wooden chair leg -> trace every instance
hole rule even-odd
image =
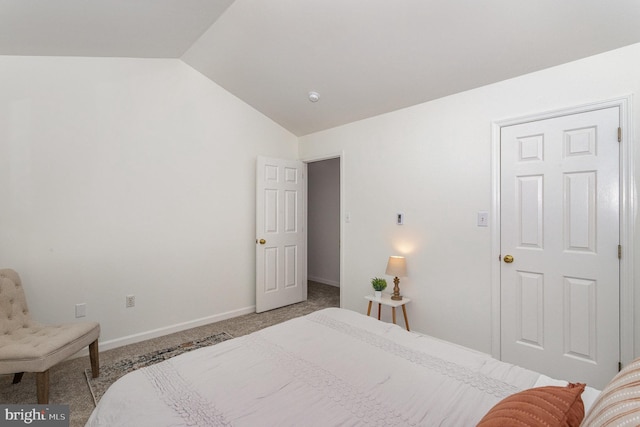
[[[24,374],[24,372],[14,373],[14,375],[13,382],[11,383],[16,384],[20,383]]]
[[[38,404],[48,404],[49,396],[49,370],[42,372],[36,372],[36,378],[37,396]]]
[[[89,345],[90,361],[91,362],[92,376],[93,378],[97,378],[99,375],[99,357],[98,342],[97,338],[94,342]]]

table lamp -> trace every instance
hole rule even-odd
[[[401,256],[390,256],[388,262],[386,270],[386,275],[394,276],[394,286],[393,293],[391,297],[392,300],[402,300],[402,296],[400,295],[399,284],[399,277],[406,277],[406,265],[405,258]]]

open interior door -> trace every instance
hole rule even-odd
[[[306,164],[301,161],[269,158],[259,156],[257,160],[256,227],[256,312],[261,312],[303,301],[307,299],[307,287],[306,283],[307,267],[306,242]]]

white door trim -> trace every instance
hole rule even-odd
[[[612,107],[619,107],[622,132],[622,140],[620,144],[620,202],[620,243],[623,253],[620,263],[620,352],[621,362],[625,365],[634,359],[634,268],[633,264],[634,256],[633,244],[635,209],[635,165],[632,148],[633,144],[632,95],[578,106],[492,122],[491,173],[492,189],[491,216],[491,246],[493,263],[491,269],[492,357],[500,358],[501,341],[500,326],[500,243],[501,239],[500,230],[500,136],[502,127]]]
[[[339,271],[340,291],[340,307],[343,308],[343,294],[344,296],[343,288],[346,284],[344,280],[344,268],[345,264],[344,257],[344,250],[343,250],[345,241],[344,234],[345,230],[343,225],[345,217],[345,201],[344,197],[345,181],[345,158],[344,151],[322,155],[311,156],[298,159],[303,162],[307,163],[338,158],[340,159],[340,193],[339,197],[340,203],[340,263]]]

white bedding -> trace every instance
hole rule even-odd
[[[90,417],[88,426],[328,426],[474,426],[492,406],[506,396],[541,383],[541,376],[535,372],[495,360],[488,355],[430,337],[408,332],[400,328],[348,310],[333,308],[320,311],[241,337],[188,353],[126,375],[109,388]]]

